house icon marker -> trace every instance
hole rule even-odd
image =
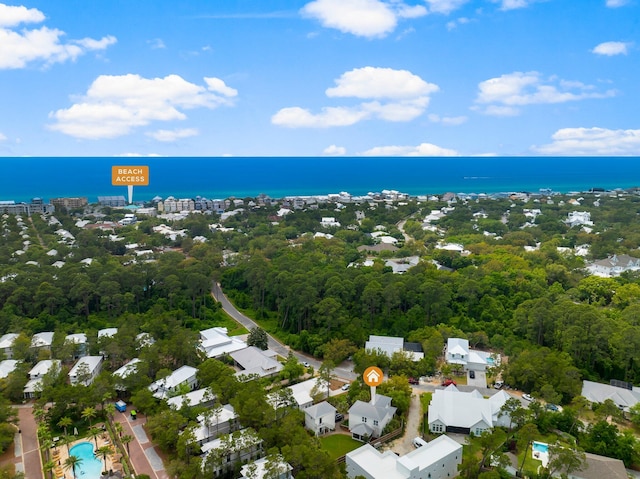
[[[383,373],[381,369],[375,366],[371,366],[364,371],[363,378],[366,385],[374,387],[382,383],[383,377]]]

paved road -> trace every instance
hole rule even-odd
[[[256,322],[239,311],[235,307],[224,293],[221,288],[219,283],[214,282],[212,289],[212,295],[221,305],[223,310],[233,319],[249,330],[260,327]],[[268,347],[282,356],[287,357],[292,348],[282,343],[276,338],[268,334]],[[347,363],[343,363],[340,367],[336,367],[333,371],[335,376],[351,381],[357,378],[352,369],[352,364]],[[322,362],[311,356],[297,351],[293,351],[294,354],[300,362],[307,362],[317,370],[321,367]]]
[[[168,479],[169,477],[165,470],[162,462],[153,445],[149,440],[142,426],[146,420],[144,414],[138,413],[136,420],[132,421],[128,413],[116,412],[114,420],[122,424],[124,433],[131,436],[135,439],[129,443],[129,456],[136,475],[145,474],[154,479]]]
[[[22,462],[16,462],[16,471],[23,470],[25,474],[25,479],[39,479],[43,478],[42,466],[41,459],[37,437],[37,426],[34,418],[32,404],[22,405],[16,407],[18,411],[20,434],[16,434],[16,440],[20,441],[19,446],[21,458],[16,458]],[[18,446],[15,450],[18,451]]]

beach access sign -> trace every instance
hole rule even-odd
[[[149,186],[149,166],[112,166],[112,186]]]

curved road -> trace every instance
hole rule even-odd
[[[213,282],[212,295],[216,301],[220,303],[223,310],[234,320],[249,330],[260,327],[255,321],[245,315],[237,309],[223,292],[219,283]],[[269,348],[275,351],[280,355],[286,358],[291,350],[300,362],[308,362],[316,371],[321,366],[322,362],[309,355],[304,354],[294,350],[284,344],[274,337],[267,333]],[[344,379],[353,380],[357,377],[353,372],[352,367],[336,367],[333,371],[335,376]]]

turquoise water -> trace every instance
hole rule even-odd
[[[412,195],[452,193],[488,193],[522,191],[536,192],[541,188],[549,188],[557,192],[584,191],[593,188],[626,188],[640,185],[640,157],[475,157],[436,158],[424,157],[335,157],[135,158],[64,158],[7,158],[0,158],[0,171],[16,174],[0,174],[0,200],[28,201],[34,197],[48,199],[63,196],[87,196],[91,203],[96,202],[98,196],[118,195],[127,196],[127,187],[111,186],[111,167],[117,165],[128,166],[149,165],[149,186],[134,188],[134,200],[149,200],[157,195],[164,198],[170,195],[180,198],[192,198],[198,195],[213,198],[256,196],[263,192],[275,199],[290,195],[322,195],[344,191],[356,196],[391,188]]]
[[[548,444],[539,442],[533,442],[533,451],[543,453],[548,453]]]
[[[71,448],[69,454],[78,457],[82,459],[81,463],[76,466],[76,475],[77,479],[98,479],[101,477],[101,473],[103,469],[103,462],[94,456],[94,445],[89,442],[83,442],[76,445]]]

